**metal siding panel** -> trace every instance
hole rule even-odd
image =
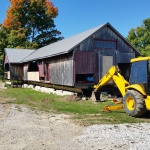
[[[106,56],[98,55],[98,61],[99,65],[98,66],[98,80],[102,78],[102,77],[110,68],[113,64],[113,56]]]
[[[102,76],[108,71],[113,64],[113,56],[102,56]]]

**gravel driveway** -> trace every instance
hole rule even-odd
[[[73,122],[68,115],[47,113],[31,111],[31,110],[23,106],[1,103],[0,106],[0,150],[105,150],[150,150],[150,124],[147,123],[143,124],[134,124],[112,125],[95,125],[87,127],[83,127],[75,124]]]

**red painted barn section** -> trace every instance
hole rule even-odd
[[[77,83],[86,83],[86,78],[89,77],[93,77],[97,71],[97,66],[96,64],[97,60],[96,62],[97,58],[96,60],[97,56],[96,58],[96,52],[75,51],[74,58],[74,71],[75,77],[74,82]]]
[[[84,74],[95,73],[97,68],[96,63],[96,52],[90,52],[80,51],[76,51],[74,56],[75,64],[75,73],[78,74]]]
[[[5,63],[8,63],[8,58],[9,57],[5,56]]]
[[[43,66],[44,65],[38,65],[39,69],[39,77],[44,77]]]

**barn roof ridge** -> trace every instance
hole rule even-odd
[[[15,61],[12,63],[22,63],[36,60],[46,58],[55,56],[63,54],[68,53],[71,51],[78,45],[89,37],[96,32],[102,28],[106,26],[108,26],[119,36],[130,46],[137,52],[135,53],[141,54],[138,50],[131,45],[118,31],[108,22],[107,22],[104,24],[100,25],[96,27],[82,32],[70,37],[64,39],[54,43],[48,45],[43,47],[36,50],[29,51],[31,50],[27,49],[21,49],[19,50],[23,50],[24,54],[19,58],[14,59],[15,56],[11,57],[11,60]],[[8,52],[13,54],[11,55],[15,55],[15,53],[18,53],[18,51],[14,51],[15,50],[14,48],[12,53],[11,51]],[[16,58],[17,56],[18,58],[18,54],[16,54]],[[8,49],[7,47],[6,49]]]
[[[50,57],[58,55],[67,53],[69,52],[75,47],[86,39],[93,34],[98,30],[103,27],[107,25],[108,23],[107,21],[107,23],[100,25],[96,27],[82,32],[67,38],[54,43],[48,45],[38,49],[22,60],[22,62],[26,62],[39,59]],[[47,53],[44,53],[45,52]]]

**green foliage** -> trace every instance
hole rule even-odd
[[[58,14],[58,9],[54,7],[51,1],[47,0],[37,0],[39,1],[32,0],[28,1],[24,0],[12,0],[10,1],[11,5],[7,11],[6,18],[4,22],[3,26],[9,30],[9,35],[8,39],[9,43],[9,47],[19,47],[28,48],[29,45],[30,47],[29,48],[39,48],[62,39],[63,38],[58,36],[62,33],[57,30],[55,25],[54,23],[54,19]]]
[[[150,56],[150,18],[149,18],[145,20],[143,20],[143,24],[142,25],[137,27],[130,30],[128,34],[127,39],[131,44],[141,52],[143,56]]]
[[[54,18],[58,15],[58,11],[57,7],[55,8],[50,0],[37,0],[39,1],[31,0],[30,1],[24,0],[10,0],[11,5],[8,9],[6,15],[6,17],[3,24],[0,25],[0,61],[4,60],[3,59],[4,48],[15,48],[36,49],[47,45],[62,39],[64,38],[60,36],[62,34],[56,28],[55,24],[54,23]],[[1,72],[1,67],[0,69],[0,74]]]
[[[38,44],[34,42],[30,42],[30,41],[26,39],[26,37],[25,33],[26,29],[20,28],[16,29],[18,30],[11,30],[7,39],[8,43],[7,48],[15,48],[13,47],[18,48],[32,49],[36,49],[38,46]]]

